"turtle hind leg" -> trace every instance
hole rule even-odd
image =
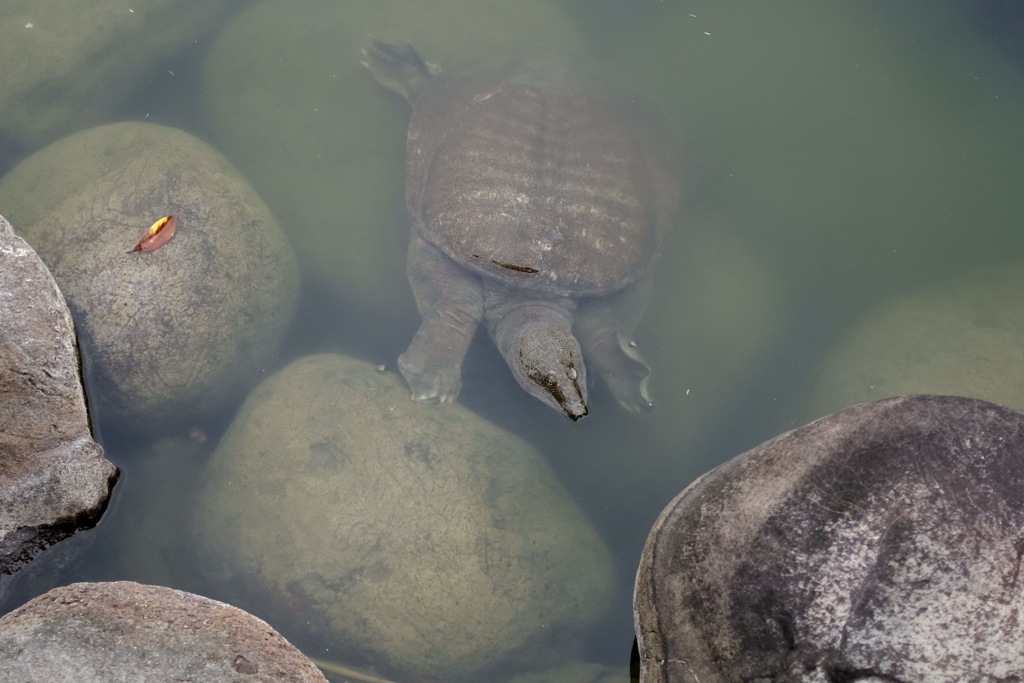
[[[410,240],[408,256],[408,277],[422,317],[421,325],[408,348],[398,359],[399,370],[410,386],[412,399],[419,401],[450,403],[455,401],[461,387],[461,370],[463,359],[483,314],[483,296],[479,279],[453,262],[437,248],[427,242],[414,231]]]
[[[607,297],[584,300],[579,305],[574,330],[581,344],[588,367],[604,380],[618,403],[631,412],[648,412],[654,408],[647,386],[651,369],[631,343],[630,338],[646,306],[652,284],[649,277]]]
[[[440,72],[440,68],[436,65],[425,62],[410,44],[388,44],[371,37],[371,43],[362,50],[362,63],[382,86],[400,94],[412,104],[433,76]]]

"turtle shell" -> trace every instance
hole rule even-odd
[[[432,80],[415,102],[408,140],[407,199],[415,229],[457,263],[513,287],[533,290],[542,295],[584,296],[610,293],[641,277],[658,250],[663,182],[649,152],[649,145],[625,106],[614,103],[600,88],[584,87],[565,69],[527,67],[520,62],[461,76],[441,75]]]

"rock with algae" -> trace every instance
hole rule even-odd
[[[268,208],[225,159],[205,143],[180,130],[146,123],[118,123],[91,129],[56,142],[22,162],[0,181],[0,204],[49,267],[72,309],[82,339],[94,419],[122,421],[140,429],[167,429],[238,394],[271,360],[296,303],[299,276],[295,256]],[[166,214],[176,215],[177,231],[169,243],[150,253],[130,251],[153,222]]]
[[[344,647],[372,655],[385,672],[413,673],[431,681],[479,680],[481,672],[522,661],[541,662],[557,650],[565,658],[583,632],[605,609],[612,581],[610,558],[603,543],[536,451],[519,439],[458,406],[411,402],[400,379],[359,360],[327,354],[300,358],[262,383],[249,397],[211,459],[197,510],[197,527],[209,566],[235,587],[249,585],[248,597],[281,609],[280,618],[297,615],[302,627],[331,643],[332,652]]]

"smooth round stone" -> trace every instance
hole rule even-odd
[[[298,290],[297,260],[268,208],[223,157],[205,143],[180,130],[144,123],[119,123],[92,129],[61,140],[23,161],[0,181],[0,203],[50,269],[75,314],[84,352],[93,417],[127,423],[147,430],[168,428],[234,397],[270,362],[294,308]],[[177,217],[177,232],[167,244],[149,253],[130,251],[153,222],[170,213]]]
[[[855,323],[824,360],[809,405],[815,415],[863,401],[909,393],[955,394],[977,398],[1024,410],[1024,366],[1021,341],[1024,330],[1024,276],[1019,266],[982,270],[940,286],[899,297],[882,304]]]
[[[635,612],[643,682],[688,683],[834,681],[913,681],[1016,680],[1024,669],[1024,625],[1018,617],[1024,604],[1019,587],[1024,523],[1024,415],[993,404],[963,397],[909,396],[859,405],[828,416],[756,447],[700,477],[665,508],[647,540],[636,581]]]
[[[250,5],[229,24],[211,48],[205,73],[205,97],[215,145],[240,166],[280,219],[296,247],[304,272],[323,282],[347,303],[394,325],[416,317],[404,269],[409,226],[404,197],[405,137],[411,109],[398,96],[383,90],[361,63],[361,50],[372,36],[393,43],[412,42],[427,60],[450,68],[513,50],[531,53],[551,44],[569,53],[581,51],[583,41],[572,23],[552,1],[531,0],[509,3],[498,0],[452,0],[380,2],[376,0],[312,0],[300,3],[275,0]]]
[[[263,615],[274,623],[297,616],[292,627],[329,644],[332,651],[361,653],[397,678],[416,675],[427,681],[482,680],[486,671],[542,666],[553,654],[563,660],[607,605],[612,582],[611,560],[604,544],[540,456],[531,446],[459,406],[412,402],[400,377],[358,360],[327,354],[299,358],[254,389],[212,456],[197,508],[197,528],[210,568],[220,575],[225,590],[248,591],[247,599],[276,615]]]
[[[124,581],[105,583],[79,583],[53,589],[0,618],[0,680],[21,683],[106,683],[134,681],[202,681],[206,683],[320,683],[327,681],[314,664],[263,621],[232,606],[179,590]]]

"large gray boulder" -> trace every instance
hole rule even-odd
[[[928,681],[932,683],[1021,680],[1024,675],[1024,629],[1020,571],[1024,548],[1024,415],[993,404],[962,397],[908,396],[851,407],[773,439],[703,475],[670,503],[656,522],[644,550],[636,582],[635,614],[643,683],[783,683],[837,681]]]
[[[399,376],[345,356],[324,354],[298,359],[254,389],[212,456],[197,506],[196,526],[207,565],[226,590],[249,588],[242,605],[255,604],[286,633],[302,630],[354,663],[363,655],[396,678],[429,681],[481,681],[494,669],[506,672],[569,657],[585,629],[603,613],[610,597],[612,570],[607,548],[538,453],[523,441],[458,406],[412,402]]]
[[[0,28],[0,122],[0,133],[36,148],[77,129],[99,123],[133,85],[156,78],[172,79],[165,60],[174,51],[190,45],[217,22],[229,4],[226,0],[183,3],[176,0],[156,0],[137,4],[124,0],[99,0],[83,3],[72,0],[5,0]]]
[[[22,162],[0,181],[0,204],[48,265],[76,315],[85,358],[94,417],[105,426],[114,423],[155,430],[172,428],[239,395],[272,361],[297,299],[298,273],[294,255],[269,209],[222,156],[195,137],[176,129],[146,123],[119,123],[92,129],[58,141]],[[177,217],[175,237],[150,253],[130,251],[153,222],[168,213]]]
[[[132,683],[138,681],[200,681],[208,683],[325,683],[326,679],[313,664],[265,622],[230,605],[173,589],[128,582],[80,583],[54,589],[0,618],[0,683]]]
[[[73,323],[63,297],[46,267],[33,250],[15,234],[7,220],[0,216],[0,605],[6,595],[10,578],[40,551],[80,529],[92,526],[105,508],[118,470],[104,458],[102,449],[92,438],[82,385]]]

